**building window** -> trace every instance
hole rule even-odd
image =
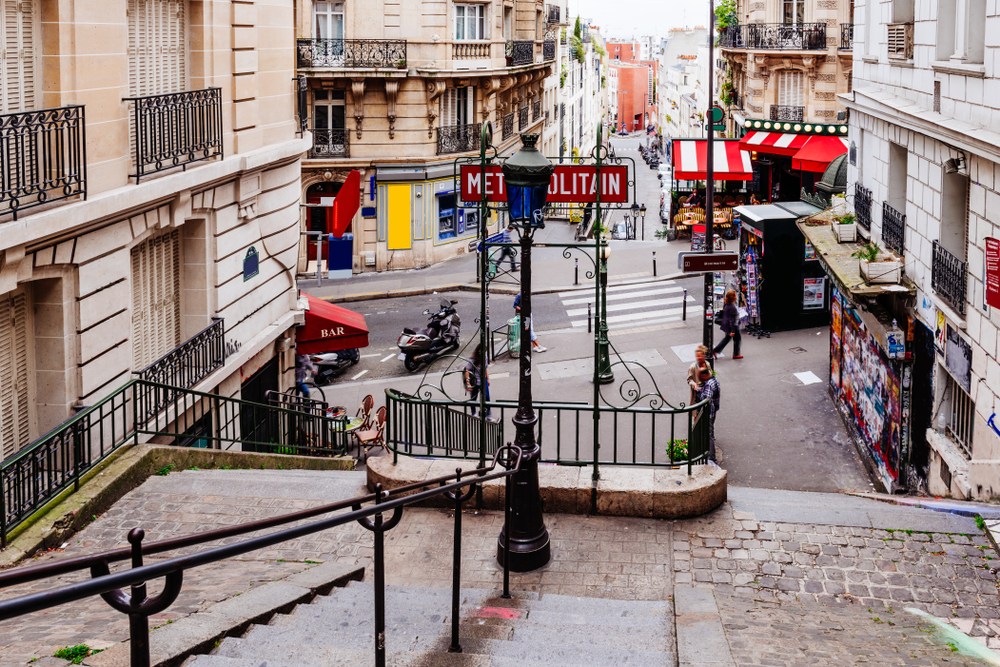
[[[477,231],[479,226],[479,211],[474,209],[457,208],[456,196],[455,192],[442,193],[437,196],[438,206],[438,239],[445,239],[452,238]]]
[[[984,63],[985,50],[986,0],[967,0],[963,3],[956,0],[939,0],[938,7],[936,53],[937,60],[944,61],[950,60],[965,63]]]
[[[26,294],[19,291],[0,296],[0,461],[12,455],[31,441],[31,412],[33,404],[29,383],[30,377],[30,347],[33,337],[29,335],[29,319],[31,312]]]
[[[890,143],[889,160],[889,175],[887,191],[887,202],[895,209],[901,213],[905,212],[907,175],[908,151],[907,147],[899,144]]]
[[[313,129],[320,130],[342,130],[346,127],[345,90],[327,90],[317,89],[314,93],[314,120]]]
[[[803,72],[797,71],[784,71],[780,72],[778,84],[778,105],[785,107],[803,107],[803,97],[804,79]]]
[[[314,6],[314,37],[318,39],[332,39],[339,40],[344,38],[344,4],[339,2],[317,2]]]
[[[512,15],[513,9],[510,7],[504,7],[503,14],[503,29],[504,31],[503,36],[505,41],[512,40]]]
[[[0,50],[0,114],[35,110],[35,65],[36,53],[34,47],[38,14],[32,0],[0,0],[0,35],[3,40]]]
[[[975,406],[971,398],[949,373],[944,372],[945,380],[945,404],[942,408],[947,418],[947,433],[961,448],[967,457],[971,458]]]
[[[455,40],[483,40],[488,39],[488,27],[486,17],[486,5],[478,4],[455,4]]]
[[[186,50],[186,3],[182,0],[128,0],[128,32],[130,97],[138,97],[181,92],[187,90]]]
[[[148,240],[134,247],[131,252],[133,369],[142,370],[178,345],[181,338],[180,233],[177,229]]]
[[[473,122],[474,116],[475,87],[451,88],[447,89],[441,97],[441,109],[440,114],[442,127],[466,125]]]
[[[800,24],[805,22],[805,0],[783,0],[783,23],[788,24]]]
[[[944,248],[961,261],[965,261],[967,250],[966,245],[968,221],[968,200],[969,180],[967,176],[961,173],[949,174],[945,173],[943,176],[940,242]]]

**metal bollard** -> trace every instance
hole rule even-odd
[[[656,251],[652,251],[653,265],[653,276],[655,277],[657,276],[656,257]]]
[[[588,310],[588,318],[587,322],[588,326],[588,333],[592,333],[592,304],[588,302],[587,312]]]
[[[574,261],[575,262],[574,267],[574,285],[579,285],[579,275],[578,258],[575,258]]]
[[[682,307],[682,321],[686,321],[687,309],[687,300],[688,290],[684,288],[683,292]]]

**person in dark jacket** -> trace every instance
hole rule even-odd
[[[708,460],[710,465],[718,466],[717,461],[715,437],[715,423],[717,414],[720,408],[721,390],[717,377],[708,364],[704,363],[698,369],[698,376],[700,380],[700,388],[697,394],[698,401],[709,399],[704,409],[707,410],[709,438]]]
[[[715,357],[717,357],[732,339],[734,343],[734,359],[742,359],[741,350],[741,338],[739,322],[739,313],[736,304],[736,291],[730,290],[726,293],[725,300],[725,304],[722,311],[720,326],[724,335],[722,339],[713,351]]]

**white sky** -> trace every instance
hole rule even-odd
[[[607,38],[626,38],[649,34],[665,36],[670,28],[681,27],[707,26],[709,17],[709,3],[705,0],[568,0],[570,23],[574,22],[577,14],[584,18],[590,18],[592,23],[600,27],[602,35]]]

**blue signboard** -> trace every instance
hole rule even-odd
[[[255,247],[251,246],[248,250],[243,263],[243,278],[245,282],[259,273],[259,255]]]

